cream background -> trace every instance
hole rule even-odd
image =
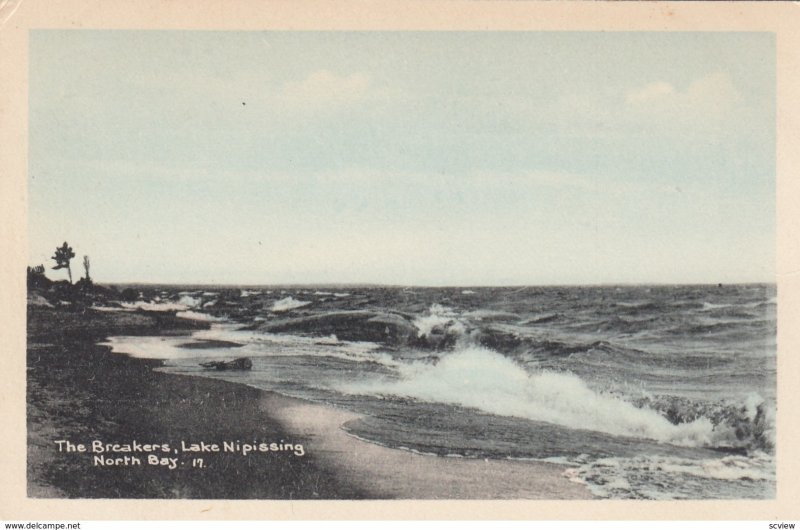
[[[0,0],[0,243],[0,334],[3,346],[0,356],[0,408],[6,421],[0,433],[0,519],[14,519],[362,519],[779,519],[800,519],[800,478],[798,398],[794,388],[800,367],[794,354],[799,342],[800,300],[800,184],[794,176],[799,167],[800,100],[800,18],[797,5],[790,3],[630,3],[410,1],[296,1],[140,0],[136,2],[56,0]],[[27,30],[34,28],[284,30],[478,30],[541,31],[565,30],[644,31],[769,31],[777,33],[778,105],[777,259],[778,307],[778,487],[775,501],[703,501],[689,502],[609,501],[253,501],[34,500],[26,498],[25,337],[26,194],[27,88]]]

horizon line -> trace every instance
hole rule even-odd
[[[174,282],[130,281],[95,281],[94,284],[109,286],[140,286],[163,287],[204,287],[227,288],[307,288],[330,287],[373,288],[467,289],[472,288],[480,289],[493,288],[525,288],[548,287],[640,287],[663,286],[709,286],[742,285],[777,285],[777,281],[753,280],[746,281],[720,282],[603,282],[593,283],[533,283],[523,284],[519,283],[511,284],[445,284],[441,285],[423,284],[408,284],[369,282],[325,282],[303,283],[234,283],[194,282],[178,283]]]

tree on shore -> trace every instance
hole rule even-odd
[[[46,288],[51,283],[49,279],[46,278],[45,273],[45,268],[43,264],[31,267],[32,266],[27,266],[27,284],[28,290],[36,288]]]
[[[90,272],[90,260],[88,255],[84,255],[83,258],[83,266],[85,270],[85,278],[87,282],[91,283]]]
[[[56,270],[66,268],[68,272],[69,280],[70,284],[72,284],[72,279],[70,263],[71,259],[75,257],[73,250],[66,241],[65,241],[61,247],[57,247],[54,255],[52,258],[57,264],[51,269]]]

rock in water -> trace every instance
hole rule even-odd
[[[252,367],[252,361],[248,358],[244,357],[242,358],[238,358],[231,361],[213,361],[201,363],[199,365],[207,369],[226,370],[250,370]]]

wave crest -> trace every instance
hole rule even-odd
[[[686,423],[674,424],[654,409],[640,407],[611,395],[592,390],[584,381],[574,374],[542,371],[532,374],[510,359],[496,352],[477,346],[470,346],[443,357],[436,364],[417,362],[400,366],[400,379],[396,381],[381,381],[352,385],[341,389],[348,393],[383,395],[394,395],[429,401],[454,404],[479,409],[493,414],[518,417],[562,425],[570,428],[592,430],[614,435],[639,437],[677,445],[692,446],[710,445],[713,434],[713,424],[708,418],[702,417]]]
[[[633,402],[636,406],[648,408],[657,411],[675,425],[693,421],[699,418],[707,418],[715,427],[714,443],[716,447],[746,451],[757,451],[773,452],[775,445],[775,423],[772,408],[759,394],[750,394],[741,402],[705,402],[677,396],[650,396],[639,398]]]

